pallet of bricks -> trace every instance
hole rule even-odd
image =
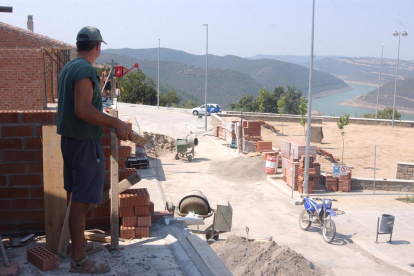
[[[236,140],[235,129],[235,124],[238,122],[240,122],[240,118],[234,117],[223,117],[221,121],[221,132],[219,136],[218,137],[225,140],[230,144],[234,141],[232,140]]]
[[[348,170],[346,175],[342,175],[337,178],[338,177],[333,177],[332,173],[326,173],[326,178],[325,185],[326,191],[335,191],[346,192],[350,192],[351,188],[351,183],[352,171]]]
[[[304,160],[306,153],[306,142],[298,139],[283,139],[281,142],[281,149],[283,180],[291,187],[295,190],[299,190],[299,192],[303,193],[303,185],[300,189],[298,183],[303,183],[304,177]],[[313,170],[315,167],[315,174],[311,177],[316,179],[316,183],[313,179],[312,187],[320,184],[320,164],[315,162],[316,158],[316,146],[311,144],[309,151],[309,155],[311,158],[310,166]],[[301,181],[298,180],[300,176]]]
[[[151,225],[151,216],[150,214],[154,212],[154,206],[152,202],[150,202],[150,196],[146,188],[138,188],[136,189],[129,189],[119,195],[119,214],[121,222],[120,231],[120,238],[126,239],[130,239],[144,237],[149,237],[149,228]]]
[[[308,189],[307,194],[311,194],[315,187],[316,187],[320,186],[321,182],[320,165],[319,163],[314,161],[314,157],[313,156],[309,156],[309,160],[308,181]],[[300,193],[304,193],[305,168],[305,159],[306,161],[305,155],[302,155],[301,159],[299,160],[298,177],[298,183],[297,181],[298,188],[298,192]]]

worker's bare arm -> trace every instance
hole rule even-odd
[[[74,93],[75,109],[75,116],[80,119],[92,124],[104,127],[111,127],[115,129],[117,134],[117,137],[123,140],[128,140],[132,131],[129,125],[121,120],[107,115],[102,112],[96,108],[91,104],[93,93],[93,83],[88,77],[79,81],[75,85]]]

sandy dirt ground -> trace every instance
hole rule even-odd
[[[414,128],[384,126],[364,125],[350,124],[345,127],[345,139],[344,162],[353,167],[353,177],[363,177],[370,178],[374,177],[374,147],[376,144],[376,179],[395,179],[397,171],[397,162],[413,162],[414,150]],[[311,124],[314,126],[321,126],[323,132],[324,138],[321,143],[312,143],[318,147],[322,148],[331,153],[336,157],[342,159],[342,138],[340,130],[335,122],[327,122],[320,124]],[[280,149],[281,140],[292,138],[304,140],[304,128],[298,123],[287,122],[283,124],[283,132],[289,136],[277,136],[269,130],[262,128],[262,139],[266,141],[273,141],[273,147]],[[331,169],[330,162],[322,157],[318,156],[317,159],[321,164],[321,169],[326,171]],[[267,122],[276,128],[282,131],[282,125],[278,122]]]

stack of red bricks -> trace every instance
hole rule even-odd
[[[325,187],[326,191],[338,191],[338,179],[339,178],[333,177],[332,173],[327,172],[326,174],[326,178]]]
[[[343,175],[339,176],[338,185],[338,191],[346,192],[350,192],[351,188],[351,171],[347,171],[347,175]]]
[[[257,152],[273,152],[272,145],[272,141],[258,141],[256,142],[255,143],[255,147]]]
[[[244,120],[243,123],[242,134],[244,138],[245,139],[251,141],[261,141],[261,129],[262,121],[258,120]]]
[[[308,194],[312,193],[312,190],[314,186],[319,185],[321,180],[320,173],[320,165],[318,162],[314,162],[314,158],[313,156],[309,156],[309,161],[308,182]],[[299,163],[298,174],[298,191],[303,194],[303,186],[305,178],[305,161],[306,159],[304,155],[300,159]]]
[[[140,188],[136,189],[129,189],[119,195],[119,210],[121,222],[120,233],[120,237],[126,239],[130,239],[142,237],[149,237],[149,228],[151,225],[151,216],[150,214],[154,212],[154,206],[150,201],[150,196],[146,188]]]

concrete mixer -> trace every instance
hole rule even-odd
[[[176,152],[175,159],[178,160],[181,158],[186,158],[190,162],[194,159],[195,155],[194,147],[198,145],[198,140],[195,135],[194,133],[190,133],[186,138],[178,138],[176,141]],[[188,149],[192,149],[190,150],[188,152]]]

